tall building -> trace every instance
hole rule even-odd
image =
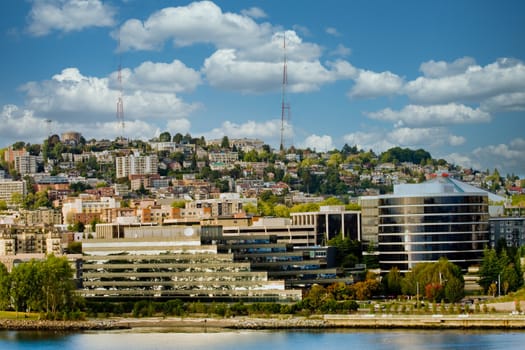
[[[469,192],[472,188],[463,187],[462,183],[447,177],[440,176],[421,184],[406,184],[394,186],[394,194],[366,197],[361,197],[361,203],[363,210],[363,231],[368,233],[368,240],[377,242],[381,272],[387,272],[395,266],[405,273],[418,263],[438,261],[442,256],[466,270],[471,265],[479,264],[482,259],[484,247],[489,244],[489,231],[488,194],[481,190]],[[375,229],[378,237],[372,237]]]
[[[157,155],[151,155],[141,156],[137,154],[130,155],[121,157],[115,157],[116,167],[116,177],[119,178],[127,177],[131,175],[143,175],[158,174],[158,159]]]
[[[32,155],[27,154],[25,155],[21,155],[15,156],[14,161],[15,170],[20,174],[23,175],[29,174],[33,174],[37,172],[37,157]]]
[[[291,213],[292,225],[296,226],[313,225],[318,236],[316,244],[321,245],[326,245],[328,240],[340,235],[344,238],[349,238],[353,240],[361,240],[361,220],[359,211],[349,211],[345,210],[344,206],[322,206],[318,212],[309,212]]]

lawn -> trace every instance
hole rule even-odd
[[[19,312],[17,318],[17,313],[13,311],[0,311],[0,319],[38,319],[39,315],[38,313],[27,313]]]

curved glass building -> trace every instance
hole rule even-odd
[[[362,198],[363,207],[377,218],[369,221],[377,223],[377,245],[382,272],[388,272],[393,266],[407,272],[418,263],[436,261],[443,257],[465,269],[481,261],[484,247],[489,244],[488,205],[488,195],[484,192],[464,192],[455,181],[443,176],[421,184],[407,184],[394,186],[394,194]]]

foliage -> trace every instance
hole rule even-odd
[[[479,284],[483,288],[485,292],[490,294],[494,290],[489,290],[494,283],[498,291],[506,294],[509,292],[515,291],[523,285],[523,275],[520,262],[520,256],[513,251],[510,257],[506,246],[501,246],[499,252],[494,249],[485,248],[479,272],[480,276]],[[497,283],[501,283],[501,285],[497,287]]]
[[[6,273],[5,267],[0,266],[0,305],[3,310],[10,306],[16,311],[35,311],[44,312],[47,314],[56,314],[60,312],[71,311],[76,307],[77,301],[74,295],[75,285],[73,281],[73,271],[69,263],[65,257],[58,258],[53,255],[49,255],[45,260],[41,261],[33,260],[16,265],[10,274]],[[5,292],[6,285],[8,286],[7,293]]]
[[[415,150],[415,151],[407,148],[395,147],[383,152],[380,156],[380,162],[384,163],[387,162],[401,163],[404,162],[411,162],[415,164],[419,164],[423,163],[432,158],[430,154],[426,151],[422,149]]]
[[[171,205],[172,208],[185,208],[186,202],[187,201],[181,200],[176,200],[172,202]]]
[[[412,270],[405,275],[401,282],[402,293],[408,295],[416,295],[419,286],[419,294],[427,296],[431,301],[435,301],[445,299],[451,302],[458,302],[464,295],[464,280],[460,268],[456,265],[450,262],[445,258],[441,258],[438,262],[420,263],[415,266]]]
[[[336,247],[336,262],[337,266],[348,268],[353,267],[360,261],[361,257],[361,244],[359,241],[350,239],[349,237],[342,238],[342,236],[338,235],[327,242],[328,246]]]

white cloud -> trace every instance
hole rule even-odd
[[[152,14],[145,22],[135,19],[130,19],[123,24],[120,29],[121,50],[150,50],[160,48],[166,40],[172,40],[176,46],[186,46],[195,43],[211,43],[220,48],[226,48],[253,47],[265,42],[274,30],[269,24],[258,24],[249,16],[223,12],[217,5],[210,1],[192,2],[186,6],[165,8]]]
[[[450,63],[443,61],[436,61],[432,60],[427,62],[422,63],[420,66],[420,71],[423,72],[424,76],[431,78],[435,78],[446,77],[461,74],[467,71],[468,68],[477,64],[474,59],[470,57],[463,57],[456,60]]]
[[[270,62],[243,60],[238,57],[234,49],[216,51],[213,55],[206,59],[202,70],[211,86],[233,90],[237,90],[247,93],[253,93],[281,89],[283,62]],[[340,79],[348,79],[355,74],[355,69],[348,62],[342,61],[328,62],[326,68],[318,61],[288,61],[288,91],[293,92],[317,91],[322,84],[330,83]]]
[[[288,72],[288,92],[316,91],[322,85],[342,79],[348,79],[356,76],[356,70],[348,62],[342,61],[321,63],[322,48],[318,45],[306,42],[293,30],[284,31],[267,23],[259,24],[247,15],[223,12],[215,3],[203,1],[192,3],[186,6],[165,8],[153,14],[143,22],[136,19],[127,20],[120,29],[120,41],[122,50],[149,50],[161,48],[167,40],[172,40],[175,45],[183,46],[203,43],[213,45],[217,50],[205,59],[201,72],[208,83],[213,87],[249,93],[256,93],[279,90],[281,86],[284,56],[286,53]],[[339,47],[340,54],[348,54],[348,48]],[[284,38],[286,38],[286,50],[284,50]]]
[[[388,71],[379,73],[365,70],[361,70],[358,75],[355,84],[348,94],[350,98],[370,98],[399,93],[403,85],[403,79],[395,74]]]
[[[325,32],[330,35],[337,37],[341,36],[341,32],[340,34],[339,32],[336,28],[332,27],[329,27],[325,29]]]
[[[202,133],[206,139],[217,139],[227,135],[230,138],[258,138],[262,139],[269,144],[279,145],[281,129],[281,120],[276,119],[260,122],[250,120],[242,124],[238,124],[230,121],[224,121],[220,127],[212,129],[211,131]],[[284,129],[284,137],[288,140],[293,137],[293,126],[285,122]]]
[[[251,7],[251,8],[243,10],[240,12],[245,16],[246,16],[254,18],[266,18],[267,16],[267,14],[261,8],[255,7]]]
[[[29,21],[28,31],[33,35],[38,36],[46,35],[55,30],[65,32],[78,31],[90,27],[106,27],[114,25],[114,17],[116,12],[112,6],[105,4],[99,0],[34,0],[33,5],[28,17]]]
[[[482,102],[488,98],[508,94],[525,92],[525,65],[520,61],[504,58],[483,67],[476,65],[469,65],[464,72],[458,73],[459,69],[456,69],[454,75],[447,75],[450,69],[444,67],[441,72],[437,69],[424,68],[427,73],[431,73],[431,77],[420,77],[406,84],[404,91],[410,99],[418,103],[427,104],[438,104],[463,101]],[[494,104],[499,101],[493,100]]]
[[[119,94],[117,89],[111,89],[109,83],[110,79],[84,76],[77,68],[68,68],[53,76],[51,80],[27,83],[21,89],[27,93],[27,106],[43,117],[61,120],[84,120],[88,118],[93,121],[104,121],[114,117],[116,112],[116,102]],[[201,106],[197,104],[187,104],[173,93],[142,90],[127,90],[123,97],[124,105],[125,119],[137,119],[186,117]]]
[[[332,137],[328,135],[323,135],[321,136],[314,134],[308,136],[299,144],[299,148],[305,149],[308,148],[318,151],[328,151],[332,150],[336,148],[333,143]]]
[[[177,133],[185,134],[190,132],[191,124],[191,122],[187,119],[181,118],[183,119],[176,119],[168,120],[167,124],[166,125],[167,130],[173,135]]]
[[[525,110],[525,91],[523,92],[519,92],[502,94],[488,98],[481,103],[481,108],[486,110],[495,111],[513,111],[513,112]]]
[[[491,120],[490,114],[479,109],[474,109],[470,107],[453,103],[443,105],[434,105],[430,106],[408,105],[401,110],[395,111],[388,108],[377,112],[369,113],[368,116],[373,119],[391,122],[398,126],[444,126],[452,124],[458,124],[485,123]]]
[[[503,174],[509,174],[513,173],[523,178],[525,175],[525,138],[517,138],[512,140],[507,144],[488,145],[474,149],[470,154],[463,154],[455,153],[447,155],[446,159],[464,167],[471,167],[475,169],[492,169],[496,168]]]
[[[432,151],[444,145],[458,146],[466,141],[462,136],[450,134],[446,128],[436,127],[434,128],[396,128],[392,130],[386,131],[357,132],[348,134],[343,137],[344,141],[350,145],[355,145],[359,148],[366,150],[371,149],[378,153],[385,151],[396,146],[412,148],[423,148]]]
[[[336,48],[330,52],[330,55],[335,56],[341,56],[343,57],[350,56],[352,51],[351,50],[351,49],[341,44],[339,44]]]
[[[474,156],[484,168],[491,168],[505,169],[506,174],[513,172],[521,176],[525,176],[525,139],[521,138],[512,139],[509,144],[504,144],[490,145],[477,148],[472,152]]]
[[[50,134],[60,134],[63,132],[73,130],[81,132],[86,139],[94,138],[99,139],[113,139],[118,135],[122,135],[135,139],[150,139],[154,134],[156,127],[144,121],[136,120],[127,120],[123,132],[118,121],[105,122],[88,120],[51,120],[35,116],[35,112],[27,109],[23,109],[13,105],[4,105],[0,113],[0,133],[1,147],[11,144],[17,141],[22,141],[32,143],[42,143],[45,138]]]
[[[123,84],[127,90],[147,90],[151,92],[192,92],[201,82],[200,73],[186,66],[177,59],[170,63],[156,63],[149,61],[144,62],[133,70],[125,69],[121,70]],[[117,71],[111,75],[111,87],[118,90],[117,79]]]

